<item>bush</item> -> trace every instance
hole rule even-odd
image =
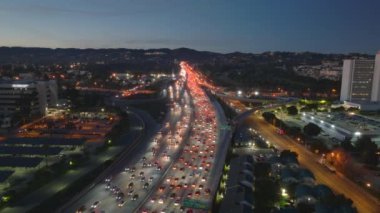
[[[262,115],[265,120],[270,123],[274,123],[273,122],[276,118],[276,117],[273,113],[269,112],[264,112]]]
[[[298,113],[298,109],[294,106],[289,106],[291,107],[287,107],[287,111],[288,115],[297,115]]]
[[[321,128],[317,125],[313,123],[308,123],[308,124],[304,126],[303,130],[306,135],[311,136],[316,136],[320,134],[321,130]]]

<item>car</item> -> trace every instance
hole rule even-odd
[[[119,200],[123,199],[124,197],[124,193],[123,192],[119,192],[117,195],[116,199]]]
[[[128,188],[131,189],[134,187],[134,183],[132,181],[130,184],[129,182]]]
[[[199,189],[203,189],[203,185],[199,185],[198,189],[199,187]]]
[[[206,195],[210,195],[211,191],[208,187],[206,190],[205,188],[205,193]]]
[[[149,187],[149,183],[145,183],[143,186],[144,189],[147,189]]]
[[[160,186],[159,188],[159,192],[163,192],[165,190],[165,186]]]
[[[107,183],[105,187],[106,190],[109,190],[111,188],[111,184],[109,183]]]
[[[154,199],[153,197],[150,201],[151,203],[155,203],[156,201],[155,197]]]
[[[192,197],[192,193],[191,192],[187,194],[187,197],[190,198]]]
[[[138,194],[134,194],[132,198],[130,199],[134,201],[138,199],[139,197],[139,195]]]
[[[128,192],[128,196],[132,196],[134,191],[135,190],[131,190]]]
[[[127,166],[124,170],[125,172],[129,172],[130,170],[129,166],[128,168]]]
[[[142,177],[141,177],[140,181],[143,182],[146,180],[144,176]]]
[[[132,167],[130,170],[130,172],[135,172],[136,171],[136,167]]]
[[[177,194],[173,193],[170,195],[170,199],[173,199],[177,196],[175,195]]]
[[[152,177],[151,177],[147,180],[150,182],[152,182],[154,178]]]
[[[132,174],[130,177],[130,179],[135,179],[135,174]]]
[[[178,200],[175,200],[174,205],[177,206],[180,204],[180,200],[176,199]]]
[[[163,204],[163,202],[164,202],[162,198],[161,197],[158,201],[159,204]]]
[[[126,201],[122,200],[118,202],[118,207],[120,207],[124,206],[125,202]]]
[[[139,173],[139,176],[142,177],[144,176],[144,172],[143,171]]]
[[[92,209],[94,209],[98,207],[100,203],[100,201],[95,201],[91,206]]]
[[[195,196],[200,196],[200,191],[196,191],[195,194]]]
[[[83,213],[87,210],[86,209],[85,205],[83,205],[77,209],[76,212],[77,213]]]
[[[109,183],[110,182],[112,178],[111,177],[107,177],[105,180],[106,183]]]
[[[115,186],[115,190],[111,192],[115,195],[117,195],[120,191],[120,189],[116,187]]]

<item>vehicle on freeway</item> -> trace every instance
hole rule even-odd
[[[133,195],[134,196],[130,199],[133,201],[137,200],[139,197],[139,196],[140,195],[137,194]]]
[[[147,189],[149,187],[149,183],[145,183],[143,186],[144,189]]]
[[[118,207],[120,207],[124,206],[125,202],[124,200],[120,200],[122,201],[118,202]]]
[[[132,181],[130,184],[129,182],[128,188],[131,189],[134,187],[134,183]]]
[[[87,210],[86,209],[85,205],[83,205],[77,209],[76,212],[77,213],[83,213]]]
[[[105,183],[109,183],[111,181],[112,177],[108,177],[105,179]]]
[[[100,203],[100,201],[95,201],[91,206],[92,210],[93,209],[97,208]]]

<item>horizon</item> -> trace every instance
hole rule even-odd
[[[332,52],[325,52],[303,51],[275,51],[277,50],[272,51],[252,52],[232,51],[234,52],[222,52],[206,50],[201,50],[193,48],[187,47],[169,48],[165,47],[159,48],[134,48],[122,47],[100,48],[90,48],[68,47],[54,47],[32,46],[0,46],[0,48],[27,48],[48,49],[54,50],[61,49],[68,49],[89,50],[118,50],[122,49],[129,50],[141,50],[145,51],[152,50],[164,50],[162,49],[173,51],[173,50],[186,49],[195,51],[200,52],[206,52],[218,54],[222,54],[224,55],[237,53],[244,54],[262,54],[270,52],[271,53],[298,53],[300,54],[305,53],[322,54],[329,55],[327,54],[338,55],[347,55],[356,54],[374,56],[380,53],[380,49],[374,53],[352,52],[343,53],[337,52],[336,53]]]

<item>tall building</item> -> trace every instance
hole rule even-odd
[[[341,92],[340,100],[343,101],[354,102],[367,103],[380,102],[380,52],[378,52],[376,56],[375,60],[344,60],[343,67],[342,77]]]
[[[51,107],[56,105],[58,100],[57,83],[55,80],[40,81],[38,80],[35,81],[31,80],[24,80],[14,81],[4,80],[0,82],[0,114],[5,115],[10,115],[18,112],[24,115],[38,114],[45,115],[47,107]]]

